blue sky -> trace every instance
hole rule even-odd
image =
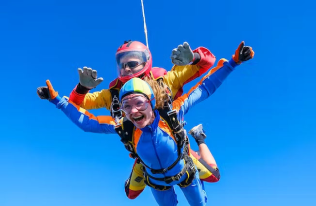
[[[315,34],[315,3],[305,0],[294,3],[282,0],[253,1],[249,0],[193,1],[184,0],[160,1],[144,0],[149,39],[149,46],[153,56],[153,65],[169,70],[172,66],[170,58],[172,49],[187,40],[193,49],[199,46],[208,47],[218,58],[230,58],[242,39],[255,50],[255,58],[236,69],[212,97],[195,108],[186,116],[187,130],[202,122],[208,135],[206,141],[215,157],[221,172],[221,180],[216,184],[205,183],[209,205],[240,205],[244,206],[279,205],[316,205],[315,172],[316,147],[315,74],[314,62]],[[123,0],[119,1],[38,1],[30,0],[26,1],[0,1],[0,51],[2,96],[0,101],[2,109],[0,144],[0,206],[51,206],[156,205],[148,187],[135,201],[125,198],[123,183],[129,175],[133,163],[116,135],[105,135],[84,133],[51,104],[37,97],[36,88],[45,84],[48,78],[61,95],[68,95],[78,82],[77,67],[89,66],[97,70],[104,81],[96,90],[107,88],[109,82],[116,77],[115,50],[127,39],[145,42],[140,1]],[[177,189],[179,205],[188,205],[182,193]],[[92,110],[95,115],[108,114],[106,109]],[[196,82],[192,82],[185,87],[186,92]],[[198,148],[191,138],[193,150]]]

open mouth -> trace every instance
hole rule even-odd
[[[135,122],[140,122],[143,118],[144,120],[144,115],[139,116],[141,117],[135,117],[133,118]]]

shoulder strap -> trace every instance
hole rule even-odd
[[[135,128],[135,127],[131,121],[129,121],[125,116],[120,124],[120,119],[123,117],[122,112],[120,109],[119,94],[119,90],[112,88],[110,90],[112,98],[111,109],[111,116],[115,119],[116,125],[115,129],[117,133],[121,138],[121,140],[123,143],[126,149],[130,152],[132,157],[135,158],[136,156],[135,150],[133,144],[133,135]]]
[[[126,149],[130,152],[131,152],[132,157],[135,158],[136,156],[135,150],[133,144],[133,136],[135,128],[135,127],[131,121],[130,121],[125,117],[124,116],[122,123],[123,124],[118,124],[115,128],[115,129],[117,133],[121,138],[121,141],[124,145]]]
[[[120,109],[119,94],[119,90],[115,89],[111,88],[113,89],[110,89],[112,100],[111,106],[110,108],[111,116],[115,119],[116,123],[122,118],[122,111]]]
[[[164,107],[162,109],[158,109],[159,114],[162,118],[168,125],[172,132],[173,133],[178,145],[181,147],[182,147],[186,138],[186,134],[182,124],[178,121],[177,112],[176,110],[172,110],[172,100],[169,94],[169,100],[164,103]],[[163,82],[161,83],[160,81],[160,84],[163,84]]]

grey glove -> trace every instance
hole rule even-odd
[[[103,77],[97,78],[97,71],[95,70],[90,69],[92,68],[83,67],[83,71],[81,68],[78,68],[78,71],[80,80],[80,84],[85,87],[89,89],[92,89],[99,85],[103,80]]]
[[[184,42],[183,45],[179,45],[178,48],[173,49],[172,51],[171,60],[172,58],[172,63],[176,65],[183,66],[183,65],[187,65],[192,61],[194,56],[192,51],[188,43],[186,42]]]

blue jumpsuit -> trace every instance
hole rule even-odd
[[[161,169],[169,167],[178,157],[177,146],[172,135],[172,132],[161,119],[157,110],[155,110],[155,119],[152,124],[140,129],[136,129],[135,133],[138,132],[139,138],[135,145],[136,151],[138,155],[146,165],[154,169]],[[234,69],[237,64],[232,60],[228,61],[221,58],[213,75],[210,71],[189,93],[183,95],[173,102],[173,109],[178,110],[178,120],[183,122],[184,116],[191,107],[206,99],[213,94],[226,78]],[[87,132],[102,133],[116,133],[115,128],[115,123],[113,118],[108,116],[100,116],[96,117],[73,103],[68,101],[64,96],[61,100],[59,96],[56,100],[52,101],[60,109],[80,128]],[[199,206],[205,205],[207,201],[207,197],[202,183],[197,172],[195,178],[189,186],[181,189],[190,205]],[[159,191],[152,188],[152,192],[156,200],[159,205],[169,205],[167,206],[177,205],[177,197],[173,187],[165,191]],[[181,172],[184,166],[184,160],[182,159],[170,170],[163,174],[152,174],[150,170],[147,170],[147,173],[154,177],[159,178],[167,177],[176,175]],[[180,183],[186,179],[186,174],[181,177],[179,181],[175,181],[168,184],[163,181],[149,179],[153,183],[159,185],[173,186]]]

